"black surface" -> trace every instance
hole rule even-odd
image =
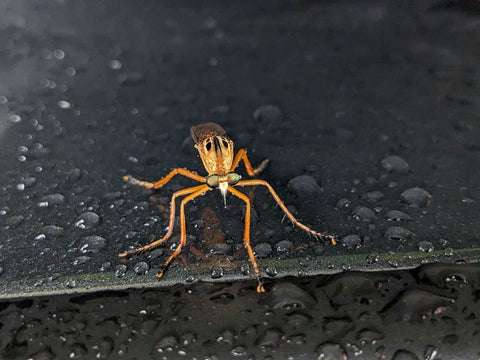
[[[267,157],[272,161],[260,177],[270,182],[299,219],[319,230],[338,235],[341,244],[333,248],[280,221],[283,216],[265,190],[254,189],[255,217],[252,226],[252,244],[267,257],[258,261],[265,277],[340,272],[348,269],[375,270],[411,267],[427,262],[478,262],[479,136],[479,25],[477,17],[463,11],[448,11],[427,1],[412,2],[290,1],[233,4],[222,2],[133,2],[105,1],[100,3],[48,1],[28,2],[4,1],[1,6],[0,35],[0,131],[1,291],[3,297],[164,285],[180,282],[249,278],[250,263],[242,246],[243,202],[230,196],[225,210],[219,194],[211,193],[188,206],[188,245],[159,284],[154,275],[178,237],[150,256],[136,257],[122,264],[117,253],[163,236],[167,225],[166,212],[172,192],[192,183],[177,177],[155,195],[121,182],[124,174],[155,181],[177,166],[204,173],[189,136],[189,126],[208,121],[220,122],[239,147],[247,147],[253,165]],[[308,175],[317,181],[323,192],[306,195],[286,185],[298,175]],[[228,246],[218,253],[206,239],[205,220],[212,221]],[[86,236],[101,236],[106,244],[94,253],[85,248]],[[419,188],[428,193],[424,198],[406,199],[404,191]],[[390,210],[400,210],[411,219],[406,221],[388,220]],[[81,215],[93,211],[93,222],[91,228],[81,229]],[[136,275],[134,269],[143,260],[151,270],[145,275]],[[280,241],[288,240],[293,250],[285,254],[276,249]],[[392,155],[398,156],[407,163],[391,170]]]

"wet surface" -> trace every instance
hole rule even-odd
[[[100,292],[88,295],[39,297],[21,301],[0,303],[1,340],[0,347],[2,359],[52,359],[56,358],[97,359],[133,358],[140,359],[288,359],[409,359],[474,359],[478,357],[478,344],[480,335],[478,286],[480,279],[479,264],[458,265],[428,265],[412,271],[399,271],[368,273],[355,272],[311,278],[287,278],[277,281],[268,281],[266,285],[268,293],[261,295],[256,293],[254,281],[217,284],[203,283],[152,290],[135,290],[112,292]]]
[[[123,261],[117,257],[121,251],[156,240],[167,231],[170,194],[193,183],[178,176],[155,194],[121,182],[125,174],[154,182],[177,166],[204,173],[188,133],[190,126],[207,121],[220,122],[239,147],[247,147],[253,165],[268,157],[271,161],[260,177],[270,182],[297,218],[317,230],[336,235],[340,241],[337,247],[313,238],[286,222],[265,189],[241,189],[254,200],[251,239],[265,278],[341,272],[345,270],[381,270],[409,268],[428,263],[478,262],[479,256],[478,214],[479,186],[479,48],[477,39],[480,21],[463,7],[451,9],[425,0],[404,6],[395,1],[339,2],[248,2],[237,8],[222,2],[175,4],[106,1],[91,8],[85,4],[56,1],[22,3],[7,0],[1,5],[0,36],[0,156],[0,227],[0,289],[2,298],[153,286],[200,281],[227,281],[250,278],[253,272],[242,244],[244,202],[229,196],[225,210],[219,193],[211,192],[187,205],[187,246],[159,283],[154,275],[179,241],[178,230],[166,245],[150,253]]]

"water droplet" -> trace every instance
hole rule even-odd
[[[232,348],[231,352],[232,356],[237,357],[242,357],[247,355],[247,351],[245,347],[243,346],[237,346],[233,348]]]
[[[386,213],[386,219],[390,221],[402,221],[406,222],[411,220],[411,217],[407,214],[401,211],[395,210],[391,210]]]
[[[214,266],[211,271],[211,275],[212,279],[216,279],[220,278],[224,276],[224,271],[222,267],[218,266]]]
[[[120,264],[116,266],[115,271],[115,276],[119,277],[119,278],[124,276],[126,273],[127,269],[126,265],[122,264]]]
[[[387,229],[385,233],[385,238],[389,240],[401,241],[405,241],[411,239],[413,235],[410,231],[402,227],[400,227],[394,226]]]
[[[281,111],[277,106],[269,104],[265,104],[267,105],[262,105],[255,110],[253,114],[254,119],[267,122],[273,123],[277,123],[281,120],[282,116],[282,112]]]
[[[266,274],[271,277],[273,277],[277,276],[278,272],[276,267],[272,266],[268,266],[265,270]]]
[[[234,332],[230,330],[226,329],[228,330],[224,330],[222,333],[216,340],[217,343],[223,343],[227,344],[232,345],[234,341]]]
[[[297,196],[303,199],[307,199],[319,195],[322,191],[316,180],[312,177],[308,175],[301,175],[293,178],[289,180],[288,184],[288,188],[294,192]]]
[[[9,122],[14,123],[18,123],[22,121],[20,120],[22,120],[20,116],[16,114],[13,114],[9,116]]]
[[[76,258],[73,263],[74,266],[81,265],[89,261],[91,258],[87,256],[80,256]]]
[[[158,341],[155,346],[155,350],[160,353],[166,352],[170,352],[177,348],[179,343],[178,342],[177,338],[174,336],[165,336]]]
[[[267,243],[258,243],[253,249],[253,251],[256,257],[263,258],[265,258],[271,255],[273,251],[271,245]]]
[[[383,339],[385,336],[385,334],[379,331],[370,329],[362,329],[357,333],[356,338],[363,344],[373,344],[377,341]]]
[[[343,199],[338,200],[337,204],[335,205],[339,208],[347,208],[351,206],[351,200],[345,198],[341,198]]]
[[[343,237],[341,240],[342,245],[348,249],[349,250],[353,250],[357,249],[362,246],[362,241],[359,235],[353,234]]]
[[[434,360],[439,359],[439,352],[437,347],[432,345],[427,345],[424,351],[424,359],[427,360]]]
[[[134,272],[138,275],[143,275],[147,273],[149,269],[149,265],[145,262],[139,262],[135,264],[134,268]]]
[[[376,190],[374,191],[372,191],[364,193],[360,196],[361,199],[370,202],[377,202],[383,199],[384,198],[384,194],[380,191]]]
[[[74,226],[84,230],[92,229],[97,226],[100,221],[100,217],[95,213],[93,212],[83,212],[77,219]]]
[[[293,250],[294,246],[292,242],[287,240],[282,240],[278,242],[277,242],[275,246],[277,252],[282,253],[284,253],[289,252]]]
[[[299,308],[309,308],[315,304],[316,299],[306,292],[292,283],[285,282],[281,282],[274,285],[271,290],[262,301],[267,306],[272,309],[278,309],[289,310]]]
[[[407,162],[402,158],[396,155],[392,155],[385,158],[381,161],[381,163],[385,170],[390,171],[388,172],[406,173],[410,172],[410,168]]]
[[[63,204],[65,201],[65,196],[59,193],[54,193],[56,194],[51,194],[43,196],[37,206],[41,207],[56,206]]]
[[[388,260],[388,265],[392,267],[393,268],[398,268],[399,264],[397,260],[391,259]]]
[[[348,360],[347,354],[346,354],[344,349],[339,344],[331,342],[324,342],[317,347],[316,351],[319,355],[317,359],[323,359],[328,360],[326,359],[344,360]]]
[[[353,217],[357,220],[370,223],[375,221],[376,217],[374,212],[370,208],[363,206],[358,206],[354,208],[353,213]]]
[[[106,241],[103,237],[94,235],[90,236],[84,237],[80,246],[80,251],[85,254],[86,253],[96,253],[102,249],[106,246]]]
[[[71,103],[65,100],[60,100],[62,101],[58,101],[57,106],[62,109],[70,109],[72,107]]]
[[[414,187],[406,190],[400,195],[402,200],[410,206],[419,207],[419,208],[428,206],[432,203],[433,199],[431,195],[427,191],[423,189],[418,187]]]
[[[40,227],[39,233],[35,238],[35,240],[44,239],[52,239],[58,237],[63,236],[65,232],[63,227],[58,226],[54,225],[48,225],[41,228]]]
[[[279,346],[280,340],[283,335],[281,332],[275,329],[267,329],[263,335],[257,339],[256,343],[259,348],[263,350],[266,350],[270,348],[276,348]]]
[[[61,60],[64,59],[65,55],[65,52],[64,51],[60,49],[57,49],[53,51],[53,55],[57,60]]]
[[[224,243],[218,243],[211,246],[210,245],[209,252],[210,254],[219,255],[231,255],[232,253],[232,247],[230,244]]]
[[[120,70],[122,67],[122,63],[118,60],[112,59],[114,60],[110,60],[109,65],[110,69],[115,70]]]
[[[422,241],[418,243],[418,247],[420,251],[428,253],[434,250],[434,247],[432,243],[428,241]]]
[[[102,264],[100,268],[100,271],[103,272],[107,271],[111,266],[112,265],[111,262],[108,261],[103,263]]]
[[[392,360],[419,360],[419,358],[413,353],[409,351],[405,350],[401,349],[403,350],[397,350],[394,354],[392,358]]]

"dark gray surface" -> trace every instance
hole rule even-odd
[[[431,7],[431,2],[366,1],[362,2],[244,2],[234,5],[223,2],[133,2],[105,1],[101,3],[44,1],[30,2],[3,1],[1,5],[0,34],[0,154],[1,296],[5,298],[43,294],[164,285],[180,282],[249,278],[250,263],[242,247],[243,202],[230,196],[227,209],[223,209],[220,194],[210,193],[187,208],[189,245],[160,282],[153,277],[177,237],[158,252],[121,263],[118,253],[132,246],[147,243],[163,235],[167,224],[165,208],[172,192],[192,183],[179,178],[154,195],[121,182],[124,174],[155,181],[177,166],[202,172],[201,163],[188,137],[190,125],[208,121],[220,122],[240,147],[247,147],[253,165],[267,157],[272,161],[260,177],[269,181],[301,220],[319,230],[349,238],[334,248],[280,222],[282,215],[264,189],[254,189],[255,216],[251,240],[266,257],[257,259],[265,277],[413,267],[426,262],[478,262],[479,136],[479,19],[467,12]],[[305,197],[286,186],[293,177],[307,174],[320,184],[323,192]],[[213,234],[231,246],[220,250],[206,238],[209,220],[219,230]],[[144,260],[151,270],[145,275],[135,275],[134,268]],[[293,250],[284,255],[276,246],[287,239]],[[409,220],[396,221],[390,210],[401,210]],[[418,188],[425,192],[409,197],[405,191]],[[101,248],[90,251],[92,242]]]

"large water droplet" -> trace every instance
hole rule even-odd
[[[385,233],[385,238],[389,240],[401,241],[405,241],[411,239],[413,235],[410,231],[402,227],[400,227],[394,226],[387,229]]]
[[[134,272],[138,275],[143,275],[147,273],[149,269],[149,265],[145,262],[138,262],[134,267]]]
[[[272,309],[281,309],[288,310],[298,308],[308,308],[312,306],[316,301],[312,296],[300,288],[295,285],[291,283],[286,282],[282,282],[273,286],[271,290],[263,300],[262,298],[262,302]]]
[[[385,158],[381,161],[381,163],[385,170],[392,172],[403,173],[407,173],[411,170],[407,162],[402,158],[396,155],[392,155]]]
[[[402,221],[406,222],[411,220],[411,217],[407,214],[401,211],[395,210],[391,210],[387,212],[385,216],[387,220],[392,221]]]
[[[106,246],[106,241],[103,237],[94,235],[95,236],[90,236],[84,237],[80,246],[80,251],[83,253],[96,253],[102,249]]]
[[[56,194],[51,194],[43,196],[41,199],[40,203],[36,204],[41,207],[56,206],[63,204],[65,201],[65,196],[59,193],[54,193]]]
[[[100,217],[95,213],[93,212],[83,212],[77,219],[75,223],[75,226],[81,229],[88,230],[88,229],[92,229],[96,226],[97,226],[100,221]]]
[[[267,243],[258,243],[253,249],[253,251],[256,257],[263,258],[265,258],[271,255],[273,251],[271,245]]]
[[[359,235],[353,234],[345,236],[341,240],[341,242],[343,246],[350,250],[354,250],[362,246],[362,241]]]
[[[122,264],[120,264],[116,266],[115,271],[115,276],[119,277],[123,277],[126,273],[127,269],[126,265]]]
[[[262,105],[255,110],[253,114],[254,119],[267,122],[273,123],[277,123],[281,120],[282,116],[282,112],[281,111],[277,106],[269,104],[264,104],[266,105]]]
[[[319,356],[318,356],[317,360],[348,360],[347,354],[343,348],[339,344],[331,342],[326,342],[319,345],[316,350]]]
[[[401,195],[401,199],[406,203],[411,206],[416,207],[420,207],[418,208],[429,206],[433,200],[432,196],[425,190],[419,187],[415,187],[405,190]]]
[[[374,212],[370,208],[363,206],[358,206],[354,208],[353,213],[353,217],[358,220],[363,222],[367,222],[370,223],[375,221],[376,217]]]

